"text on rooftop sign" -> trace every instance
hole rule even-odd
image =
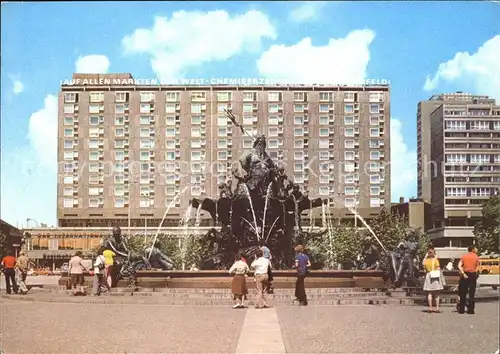
[[[135,86],[180,85],[184,86],[191,85],[201,86],[206,85],[240,85],[244,86],[261,85],[310,86],[352,86],[375,85],[381,85],[383,86],[390,85],[390,80],[384,79],[366,79],[363,83],[355,84],[336,84],[298,83],[294,83],[287,79],[251,78],[212,78],[208,79],[200,78],[192,78],[172,80],[146,79],[141,79],[93,78],[83,79],[60,80],[61,86],[109,86],[113,85],[120,86]]]

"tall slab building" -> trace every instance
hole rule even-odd
[[[150,225],[158,225],[168,205],[172,205],[165,225],[176,226],[185,213],[191,198],[218,197],[218,184],[232,178],[232,170],[238,169],[240,156],[252,147],[252,139],[230,124],[224,113],[224,109],[231,110],[250,134],[266,134],[269,156],[279,164],[283,164],[290,179],[306,188],[310,196],[328,199],[344,214],[347,207],[357,207],[361,214],[377,208],[390,205],[390,168],[387,163],[390,155],[390,94],[388,86],[266,85],[177,85],[139,84],[128,74],[83,75],[75,74],[72,82],[62,85],[59,96],[58,191],[58,226],[97,226],[126,225],[129,218],[132,226],[142,226],[148,219]]]

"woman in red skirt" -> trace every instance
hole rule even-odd
[[[235,302],[233,308],[244,308],[244,299],[248,293],[247,283],[246,280],[248,271],[249,273],[249,268],[241,253],[237,252],[235,259],[235,263],[230,267],[229,274],[233,274],[233,279],[231,284],[231,288],[232,292]]]

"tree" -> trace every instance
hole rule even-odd
[[[483,253],[499,253],[500,251],[499,245],[500,233],[500,195],[495,195],[490,197],[482,207],[482,219],[474,226],[474,234],[479,252]]]
[[[381,212],[376,218],[371,221],[370,225],[375,234],[386,249],[390,251],[394,250],[401,241],[405,241],[408,234],[412,229],[403,217],[398,214],[392,214],[384,209]]]

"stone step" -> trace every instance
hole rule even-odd
[[[215,299],[231,299],[232,295],[230,291],[224,292],[155,292],[148,292],[142,291],[138,292],[130,291],[119,291],[121,292],[102,293],[102,296],[113,297],[124,297],[128,296],[141,297],[165,297],[170,298]],[[334,293],[313,293],[307,292],[309,299],[336,298],[352,298],[382,296],[387,295],[383,292],[368,292]],[[294,297],[294,293],[290,292],[281,292],[275,291],[275,294],[266,294],[271,299],[290,299]],[[53,296],[64,295],[72,295],[72,291],[66,290],[51,290],[49,291],[39,291],[38,293],[52,294]],[[250,291],[250,296],[256,292]]]
[[[64,303],[82,303],[101,304],[158,305],[210,306],[223,306],[227,307],[232,306],[233,302],[231,299],[189,298],[163,297],[133,296],[76,296],[64,295],[53,296],[50,294],[29,294],[27,295],[2,295],[2,299],[6,299],[18,301],[37,302]],[[308,302],[310,306],[325,305],[335,306],[342,305],[425,305],[426,301],[425,297],[394,298],[383,296],[381,297],[353,298],[342,298],[312,299]],[[272,306],[290,306],[294,304],[292,299],[271,299],[269,296],[269,304]],[[452,304],[456,303],[456,297],[441,297],[441,304]],[[498,301],[498,297],[490,297],[479,297],[476,302],[494,301]],[[249,306],[254,306],[255,296],[250,296],[246,304]]]

